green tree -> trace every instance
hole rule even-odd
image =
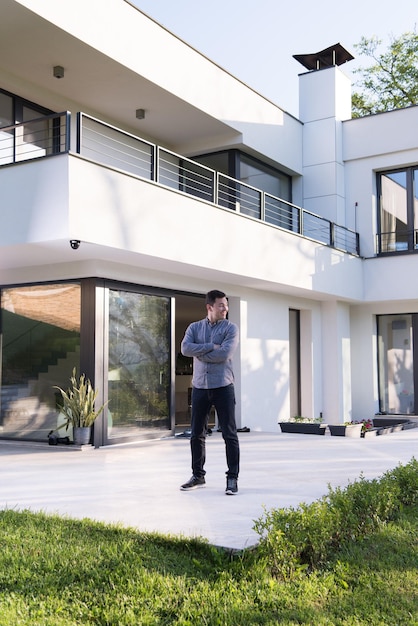
[[[360,54],[371,58],[374,62],[370,67],[354,69],[353,73],[360,75],[360,80],[355,82],[355,86],[361,89],[352,94],[352,111],[353,117],[360,117],[371,114],[383,112],[418,104],[418,35],[415,31],[405,33],[397,37],[391,37],[390,44],[387,50],[379,53],[379,47],[383,42],[375,37],[368,39],[363,37],[360,42],[354,46]]]

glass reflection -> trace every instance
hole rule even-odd
[[[4,437],[11,438],[47,441],[49,431],[56,429],[60,422],[60,418],[54,384],[67,389],[73,367],[79,369],[81,289],[79,284],[57,284],[20,287],[1,290],[1,317],[2,339],[1,362],[2,369],[1,380],[0,435]],[[59,431],[62,436],[69,435],[64,431]]]
[[[414,414],[414,375],[413,352],[413,330],[412,315],[388,315],[378,317],[379,380],[380,394],[380,409],[383,413],[394,414]]]
[[[109,339],[108,370],[109,426],[108,437],[112,438],[150,432],[171,429],[169,407],[170,373],[169,310],[169,298],[117,290],[109,290]]]

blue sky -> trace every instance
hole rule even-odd
[[[418,20],[418,0],[350,0],[344,5],[333,0],[256,0],[130,0],[138,8],[238,78],[292,114],[298,117],[298,74],[306,71],[291,55],[317,52],[335,43],[340,43],[357,58],[345,66],[344,71],[351,76],[355,67],[366,66],[370,63],[366,57],[358,57],[354,45],[359,42],[362,36],[369,38],[375,35],[387,44],[391,35],[396,36],[416,29]],[[150,54],[163,54],[162,50],[150,50]]]

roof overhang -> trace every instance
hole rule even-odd
[[[87,23],[92,19],[94,3],[86,2],[82,15],[68,20],[68,28],[53,22],[45,17],[48,13],[48,3],[39,7],[39,13],[35,12],[36,4],[28,0],[2,0],[0,27],[0,87],[54,111],[71,110],[75,113],[81,106],[84,111],[176,150],[201,142],[208,144],[216,138],[224,139],[236,137],[237,133],[232,127],[183,99],[179,95],[148,79],[137,69],[141,64],[137,49],[132,49],[132,57],[135,61],[135,70],[116,59],[117,54],[110,54],[117,38],[122,37],[124,21],[127,15],[134,21],[138,20],[138,40],[141,36],[140,28],[154,32],[156,23],[128,3],[113,3],[109,5],[110,16],[115,18],[115,31],[108,33],[110,43],[106,49],[106,37],[97,36],[97,40],[105,42],[102,46],[86,43],[87,33],[94,33],[94,28],[83,28],[83,19]],[[154,50],[150,47],[149,54],[161,55],[161,63],[168,62],[168,53],[157,46]],[[178,46],[179,41],[174,35],[160,28],[168,44],[173,39]],[[62,66],[65,75],[59,79],[54,76],[53,66]],[[143,119],[136,118],[136,109],[144,109],[145,115]],[[77,5],[71,4],[64,10],[77,11]]]

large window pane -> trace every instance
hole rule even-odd
[[[408,222],[407,199],[407,171],[401,171],[381,175],[381,197],[380,218],[381,252],[387,252],[404,250],[408,250]]]
[[[108,356],[109,438],[114,438],[155,432],[155,430],[171,430],[169,403],[170,381],[170,302],[169,298],[111,289],[109,293],[109,352]]]
[[[223,174],[236,178],[245,183],[275,197],[291,202],[292,191],[291,188],[291,177],[250,156],[238,151],[222,152],[194,157],[194,159]],[[239,177],[235,169],[235,168],[239,168]]]
[[[80,330],[80,307],[81,303],[80,288],[79,284],[58,284],[4,289],[1,293],[2,369],[1,382],[0,435],[6,437],[47,441],[49,431],[55,429],[62,421],[57,403],[58,397],[54,385],[68,388],[69,380],[73,367],[79,368]],[[60,430],[61,435],[72,434]]]
[[[394,414],[414,414],[414,385],[413,362],[413,325],[412,315],[405,315],[390,315],[378,317],[378,343],[380,408],[383,413]]]
[[[226,175],[232,175],[229,168],[229,156],[227,151],[194,157],[196,161],[200,162],[210,168],[214,170],[222,173]]]
[[[240,180],[271,195],[284,200],[291,201],[291,181],[290,177],[271,168],[246,155],[241,154],[240,159]]]

